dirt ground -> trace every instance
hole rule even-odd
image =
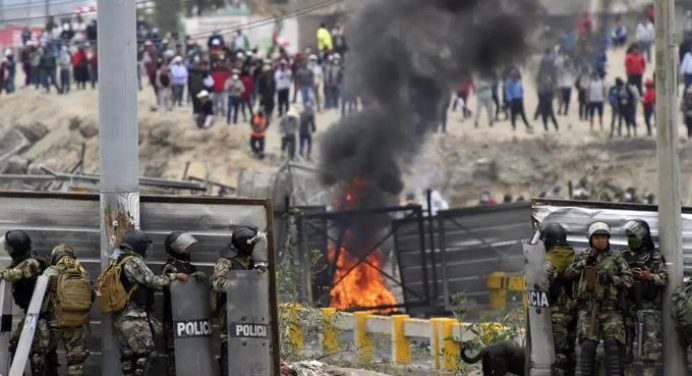
[[[574,93],[569,117],[559,116],[560,132],[545,132],[540,121],[532,121],[534,132],[528,134],[521,124],[514,133],[508,121],[500,121],[491,129],[482,115],[479,128],[474,128],[473,119],[463,120],[459,110],[449,113],[448,134],[430,134],[421,153],[406,171],[406,192],[418,192],[429,187],[439,189],[454,207],[474,203],[483,190],[489,190],[498,202],[505,193],[529,199],[560,184],[563,197],[567,191],[567,181],[587,177],[596,185],[610,185],[621,188],[634,187],[641,194],[656,192],[656,152],[654,139],[646,136],[641,107],[638,112],[640,138],[608,140],[610,109],[606,108],[604,123],[607,129],[591,131],[587,123],[578,121],[576,95]],[[249,145],[249,127],[248,123],[227,126],[224,119],[218,119],[212,129],[201,131],[193,126],[190,107],[178,108],[169,113],[160,114],[156,111],[153,91],[146,85],[139,94],[140,146],[141,175],[177,179],[182,177],[186,163],[190,162],[189,175],[202,178],[208,174],[211,179],[232,186],[236,185],[239,172],[243,169],[272,172],[281,164],[280,137],[276,120],[268,133],[267,148],[269,156],[261,161],[251,156]],[[40,121],[49,133],[21,155],[31,163],[30,171],[35,171],[37,165],[45,165],[57,171],[65,171],[78,161],[82,143],[86,144],[85,172],[98,173],[99,159],[97,90],[72,91],[67,95],[48,94],[33,88],[20,88],[16,94],[0,96],[0,133],[19,126],[27,126]],[[692,166],[688,162],[692,156],[692,146],[681,138],[682,196],[685,203],[692,203]],[[535,63],[528,62],[524,71],[527,114],[531,117],[537,103],[531,71]],[[607,82],[611,86],[616,76],[624,76],[624,52],[620,50],[610,52]],[[319,149],[320,135],[340,116],[335,110],[318,113],[315,155]],[[472,95],[468,107],[475,113],[475,99]],[[681,137],[687,134],[681,121],[678,129]],[[651,66],[646,77],[651,77]],[[302,161],[308,165],[316,162]]]

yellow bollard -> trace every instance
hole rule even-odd
[[[454,370],[458,367],[460,359],[460,344],[454,340],[453,335],[455,326],[459,326],[458,320],[448,318],[441,321],[442,329],[442,344],[444,359],[443,368],[447,370]]]
[[[411,359],[410,340],[405,336],[404,329],[405,322],[411,317],[408,315],[391,315],[392,327],[392,359],[397,364],[404,365],[410,363]]]
[[[367,323],[368,317],[372,314],[368,311],[362,312],[354,312],[355,322],[355,328],[354,332],[356,348],[358,356],[365,362],[370,362],[372,359],[372,346],[371,337],[367,330]]]
[[[281,307],[286,310],[287,310],[289,323],[289,342],[295,350],[299,352],[303,350],[304,344],[304,340],[302,328],[299,321],[299,315],[303,308],[300,304],[285,304]]]
[[[508,286],[509,290],[514,292],[521,291],[522,293],[522,302],[525,309],[527,308],[527,296],[526,292],[525,279],[523,275],[513,276],[509,277]]]
[[[490,307],[494,309],[503,309],[506,307],[507,289],[507,273],[503,272],[493,272],[488,275],[486,282],[486,286],[489,290]]]
[[[441,347],[440,333],[441,323],[446,319],[442,318],[430,318],[431,330],[431,351],[433,366],[434,369],[440,369],[441,367],[440,357]]]
[[[323,324],[322,322],[322,344],[323,352],[326,354],[336,353],[338,350],[338,334],[334,324],[334,321],[336,312],[336,308],[321,308]]]

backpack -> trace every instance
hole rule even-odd
[[[79,265],[72,264],[66,264],[67,267],[61,270],[56,280],[53,303],[54,315],[57,324],[61,327],[79,327],[89,322],[89,315],[92,303],[91,294],[91,284],[86,274]]]
[[[170,86],[170,79],[169,74],[165,73],[162,73],[160,76],[160,80],[162,87],[166,88]]]
[[[671,314],[680,337],[686,347],[692,346],[692,281],[687,281],[676,288],[672,296],[672,303]]]
[[[629,106],[631,104],[632,100],[632,94],[628,85],[623,85],[618,91],[618,97],[619,105],[623,107]]]
[[[616,86],[612,86],[614,87],[611,87],[608,93],[608,101],[611,106],[617,106],[618,104],[618,90]]]
[[[136,290],[137,285],[133,286],[128,292],[123,283],[121,277],[124,264],[135,256],[125,256],[117,261],[111,263],[106,270],[99,275],[96,285],[96,294],[101,310],[105,313],[116,313],[120,312],[126,308],[131,296]]]

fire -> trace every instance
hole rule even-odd
[[[367,256],[363,262],[355,266],[359,261],[357,257],[349,253],[345,247],[341,247],[336,265],[336,270],[334,278],[335,285],[330,292],[331,300],[330,306],[339,309],[346,309],[356,307],[375,307],[392,306],[397,304],[395,296],[387,287],[380,272],[376,268],[382,269],[381,253],[377,250]],[[333,261],[335,245],[331,245],[329,251],[330,261]],[[380,312],[389,312],[394,309],[381,309]]]
[[[348,250],[349,239],[354,235],[350,229],[345,229],[345,241],[338,253],[333,281],[335,284],[330,292],[330,306],[339,309],[380,307],[393,306],[397,304],[396,298],[386,285],[382,275],[378,269],[382,270],[382,257],[379,249],[372,252],[360,263],[358,256],[348,251],[358,251],[363,252],[369,250]],[[354,209],[357,205],[365,184],[363,178],[354,178],[345,188],[340,196],[334,199],[333,203],[336,208],[344,210]],[[330,262],[335,262],[336,252],[336,244],[330,244],[328,258]],[[393,312],[393,308],[378,309],[382,313]]]

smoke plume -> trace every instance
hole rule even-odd
[[[371,0],[363,3],[347,26],[347,33],[350,50],[347,56],[345,91],[358,94],[365,102],[365,108],[358,113],[346,117],[331,127],[324,137],[321,146],[321,174],[323,182],[331,186],[361,178],[359,208],[383,206],[403,189],[402,170],[419,151],[427,135],[435,130],[442,110],[451,89],[459,84],[464,74],[476,72],[487,74],[520,58],[526,49],[526,20],[538,10],[534,0]]]

